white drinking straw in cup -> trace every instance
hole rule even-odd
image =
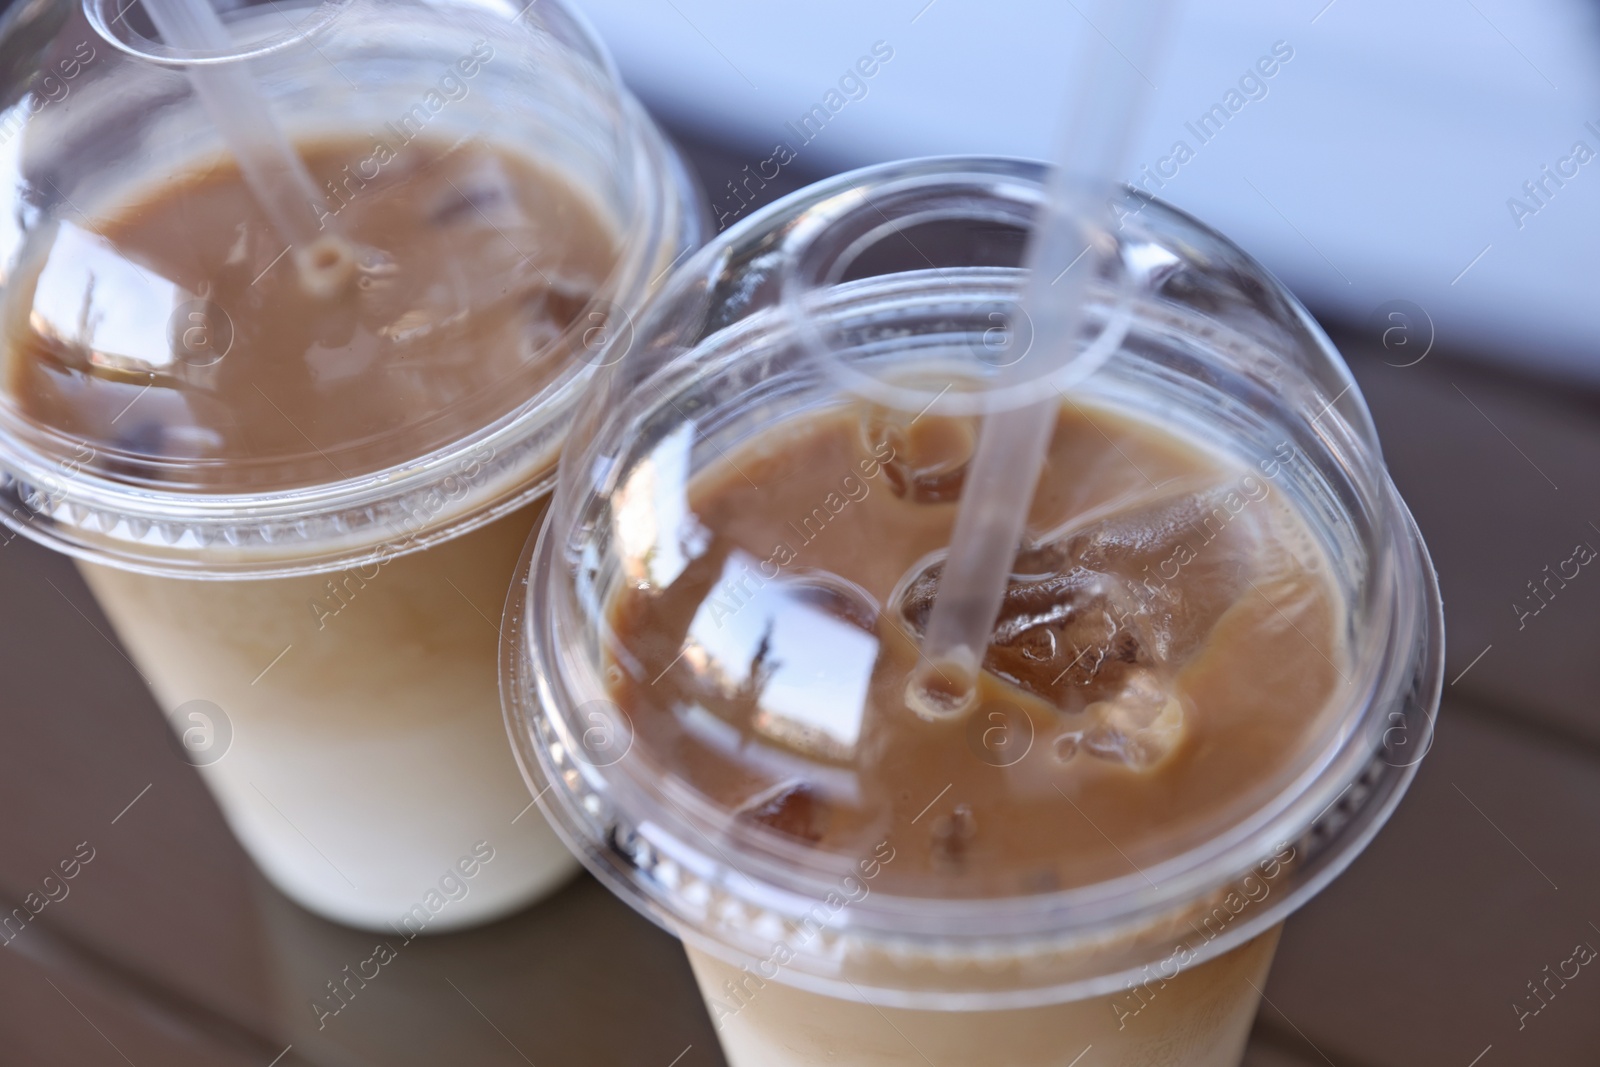
[[[1080,354],[1076,348],[1095,258],[1115,247],[1102,236],[1109,229],[1111,196],[1150,86],[1140,67],[1149,64],[1169,15],[1173,0],[1124,0],[1100,5],[1111,24],[1106,36],[1128,43],[1129,52],[1116,52],[1090,37],[1081,52],[1079,70],[1057,146],[1049,193],[1028,245],[1027,274],[1016,318],[1032,328],[1010,331],[1009,346],[1030,346],[1010,358],[993,385],[1004,388],[1024,378],[1026,360],[1066,369],[1033,402],[1012,410],[987,411],[964,485],[958,517],[925,636],[921,669],[907,680],[906,701],[916,712],[931,718],[968,713],[976,703],[977,681],[1061,404],[1058,391],[1086,378],[1115,353],[1111,345],[1091,345]],[[1085,257],[1092,263],[1074,270]]]
[[[349,283],[355,272],[355,249],[335,232],[324,232],[321,220],[333,214],[325,210],[323,194],[291,145],[242,63],[188,64],[185,71],[200,102],[232,154],[248,187],[280,236],[289,244],[300,282],[309,294],[330,297]],[[142,0],[143,6],[167,43],[175,48],[223,52],[233,47],[234,41],[209,0]]]

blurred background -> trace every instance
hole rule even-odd
[[[1587,165],[1600,150],[1600,7],[1580,0],[1232,0],[1182,3],[1161,57],[1142,75],[1153,88],[1126,179],[1211,223],[1261,259],[1323,317],[1364,324],[1390,301],[1407,300],[1431,316],[1441,346],[1537,373],[1600,384],[1591,300],[1600,262],[1600,168]],[[706,182],[713,208],[733,214],[746,198],[744,164],[759,179],[780,168],[762,165],[784,144],[795,158],[780,170],[812,175],[908,156],[975,153],[1046,157],[1083,40],[1132,53],[1090,23],[1099,5],[1088,0],[976,3],[971,0],[833,0],[765,5],[757,18],[735,0],[583,0],[629,83],[668,125],[734,151],[738,165]],[[876,46],[894,56],[858,88],[838,84]],[[821,104],[826,124],[801,121]]]
[[[1600,273],[1600,7],[1575,0],[1232,0],[1184,4],[1161,61],[1142,73],[1155,88],[1128,178],[1219,228],[1277,272],[1325,324],[1351,364],[1382,435],[1389,464],[1432,550],[1445,596],[1449,654],[1437,740],[1397,816],[1349,872],[1289,922],[1252,1038],[1248,1067],[1586,1067],[1600,1060],[1600,973],[1552,980],[1552,970],[1600,937],[1600,579],[1583,572],[1531,614],[1530,586],[1582,544],[1600,549],[1600,331],[1593,313]],[[70,896],[0,950],[0,1064],[122,1064],[559,1064],[715,1067],[722,1057],[678,946],[583,877],[540,907],[481,931],[422,939],[322,1029],[307,1002],[371,950],[370,937],[307,916],[264,885],[228,833],[196,774],[166,743],[166,726],[69,562],[17,538],[0,552],[0,895],[17,901],[80,839],[97,851]],[[805,182],[857,165],[909,155],[974,152],[1045,156],[1079,42],[1103,38],[1085,1],[882,0],[737,5],[730,0],[576,0],[612,47],[624,77],[683,146],[724,226]],[[872,77],[848,77],[862,56],[878,60]]]

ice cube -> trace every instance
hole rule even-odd
[[[788,836],[814,844],[820,841],[826,832],[830,818],[830,811],[827,805],[807,783],[802,781],[790,781],[757,795],[742,806],[737,813],[740,817],[756,822]]]
[[[1154,662],[1147,650],[1151,639],[1141,632],[1143,622],[1122,582],[1113,576],[1074,566],[1065,573],[1010,582],[983,666],[986,670],[1064,710],[1078,711],[1088,702],[1085,689],[1115,685],[1127,666]],[[934,566],[908,588],[900,606],[908,626],[919,635],[927,624],[942,567]]]
[[[873,455],[890,457],[881,461],[886,482],[895,495],[921,503],[944,503],[958,500],[964,484],[968,464],[976,448],[979,421],[969,417],[919,415],[873,407],[863,422],[864,444]]]
[[[1077,743],[1086,752],[1098,758],[1126,764],[1137,769],[1146,769],[1160,762],[1176,747],[1183,734],[1184,714],[1181,702],[1151,670],[1136,668],[1126,673],[1121,687],[1109,697],[1092,702],[1083,711],[1089,722],[1082,730]]]
[[[1146,494],[1121,509],[1068,527],[1019,552],[983,664],[987,671],[1071,714],[1099,700],[1137,704],[1146,683],[1166,678],[1205,641],[1215,623],[1245,588],[1246,563],[1257,542],[1257,519],[1229,501],[1239,495],[1227,486],[1206,487],[1176,486]],[[943,564],[935,562],[906,586],[896,606],[910,629],[920,636],[930,615]]]
[[[1078,565],[1121,578],[1137,615],[1147,621],[1145,636],[1153,642],[1152,653],[1160,660],[1171,664],[1187,658],[1203,644],[1218,619],[1247,588],[1246,577],[1261,557],[1262,531],[1268,520],[1269,508],[1263,494],[1252,497],[1227,484],[1200,488],[1188,486],[1152,498],[1063,536],[1060,551]]]

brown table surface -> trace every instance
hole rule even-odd
[[[69,562],[18,537],[0,550],[0,901],[16,901],[83,840],[96,852],[69,891],[0,952],[0,1064],[93,1065],[618,1065],[706,1067],[724,1062],[678,945],[584,876],[528,912],[477,931],[419,939],[319,1032],[309,999],[344,967],[370,955],[373,937],[312,918],[267,887],[232,839],[195,772],[167,746],[164,721]],[[1522,630],[1511,605],[1545,566],[1567,558],[1580,539],[1600,546],[1600,398],[1569,387],[1525,381],[1440,352],[1409,368],[1387,365],[1371,324],[1338,334],[1380,428],[1391,468],[1429,543],[1443,584],[1450,650],[1438,740],[1395,818],[1351,870],[1289,922],[1251,1042],[1251,1067],[1551,1067],[1600,1063],[1600,974],[1581,973],[1521,1026],[1512,1004],[1580,942],[1600,945],[1600,577],[1580,577]],[[709,189],[718,189],[748,161],[700,149],[692,153]]]

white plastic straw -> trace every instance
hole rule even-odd
[[[347,242],[322,227],[324,199],[312,176],[293,149],[241,61],[187,65],[186,72],[194,91],[236,160],[246,184],[280,236],[290,247],[302,284],[315,295],[329,296],[341,289],[354,272],[354,254]],[[162,38],[171,47],[202,52],[225,52],[234,47],[233,39],[208,0],[141,0]]]
[[[1109,247],[1110,200],[1150,86],[1146,73],[1173,0],[1106,0],[1095,28],[1122,45],[1120,53],[1089,31],[1057,147],[1048,199],[1030,242],[1019,317],[1032,330],[1011,329],[1012,344],[1030,334],[1032,348],[1000,372],[997,388],[1037,374],[1040,362],[1069,372],[1049,375],[1051,386],[1064,388],[1084,379],[1113,353],[1109,347],[1089,362],[1078,358],[1076,346],[1098,244]],[[975,704],[977,678],[1002,602],[1062,400],[1051,388],[1051,395],[1020,409],[986,414],[964,484],[959,512],[923,642],[927,668],[914,674],[906,694],[915,709],[930,716],[961,715]]]

